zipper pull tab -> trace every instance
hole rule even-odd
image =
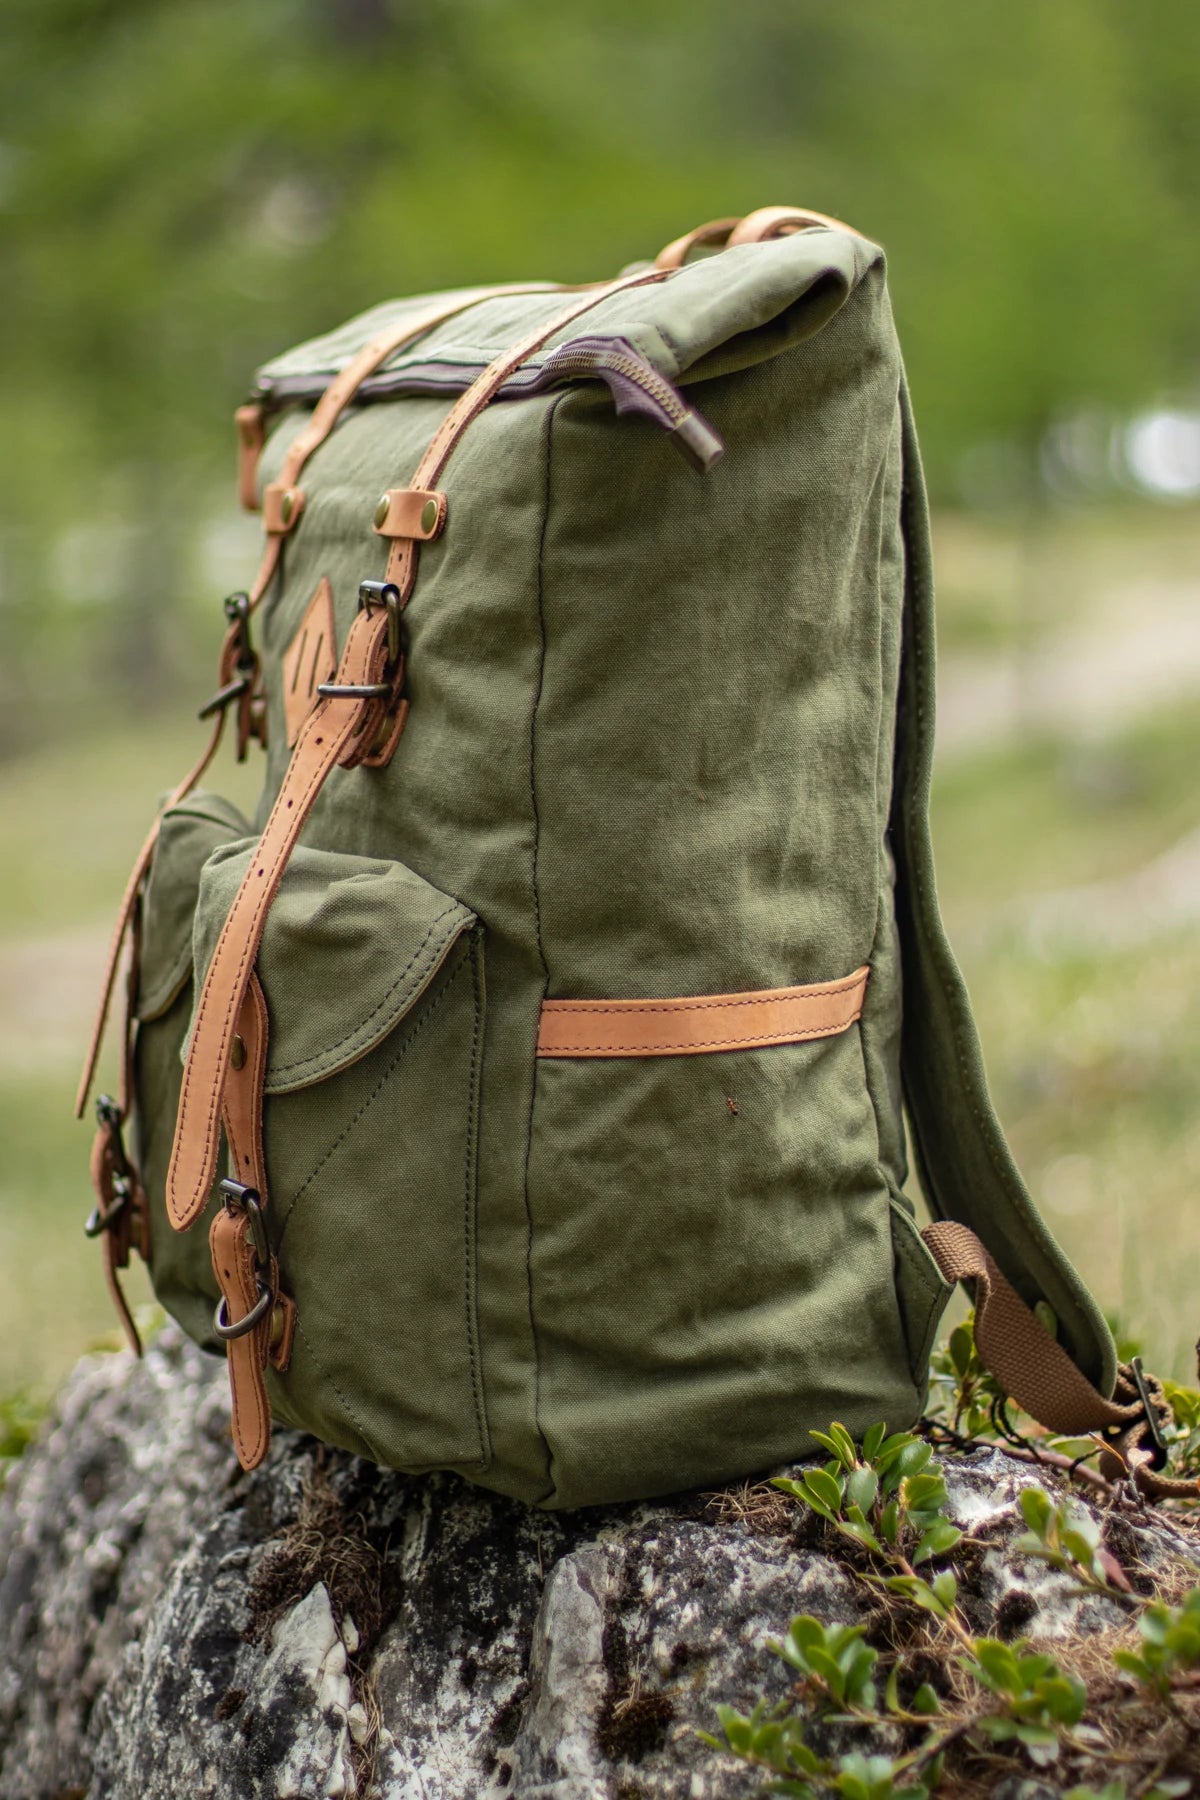
[[[537,381],[527,391],[541,391],[564,380],[601,378],[609,388],[617,414],[636,413],[669,432],[674,446],[697,471],[705,474],[724,452],[724,442],[700,412],[689,406],[680,390],[662,375],[625,338],[586,335],[562,345],[547,357]]]

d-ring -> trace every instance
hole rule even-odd
[[[258,1326],[267,1315],[274,1303],[275,1296],[271,1289],[260,1282],[260,1295],[254,1306],[244,1318],[234,1323],[229,1323],[226,1297],[222,1296],[213,1315],[213,1328],[216,1335],[224,1342],[230,1342],[248,1334]]]

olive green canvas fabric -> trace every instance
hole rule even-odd
[[[649,418],[619,415],[598,379],[533,391],[516,383],[471,425],[444,472],[448,529],[424,549],[406,623],[410,719],[386,769],[336,769],[320,794],[267,921],[258,967],[271,1021],[264,1124],[270,1237],[298,1319],[291,1367],[267,1378],[274,1415],[389,1466],[443,1468],[544,1506],[568,1507],[725,1482],[807,1452],[811,1426],[911,1425],[924,1404],[928,1350],[948,1292],[911,1219],[902,1102],[907,1098],[923,1187],[936,1211],[968,1221],[1028,1298],[1050,1300],[1064,1341],[1092,1379],[1111,1388],[1114,1354],[1102,1320],[1020,1186],[989,1102],[969,1007],[938,919],[926,820],[932,733],[932,600],[923,489],[880,250],[849,232],[820,229],[702,259],[662,282],[610,296],[531,358],[527,376],[577,333],[621,339],[699,408],[725,441],[724,457],[700,475]],[[146,897],[137,1048],[137,1150],[153,1208],[151,1267],[161,1299],[198,1340],[213,1347],[206,1219],[177,1238],[161,1201],[191,1001],[287,763],[281,664],[320,580],[331,581],[340,647],[363,579],[382,577],[387,545],[371,529],[378,494],[406,482],[466,376],[564,306],[561,294],[489,298],[392,356],[383,390],[351,407],[304,471],[305,509],[259,617],[270,729],[257,825],[203,794],[167,814]],[[843,977],[870,967],[862,1020],[833,1038],[709,1054],[538,1060],[535,1045],[543,999],[666,998],[776,988]],[[377,329],[425,300],[378,309],[267,367],[266,387],[318,390]],[[259,476],[272,481],[309,403],[279,413]]]

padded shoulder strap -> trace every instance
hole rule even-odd
[[[901,383],[904,471],[902,513],[906,569],[903,642],[891,832],[897,870],[896,905],[904,970],[902,1080],[921,1188],[935,1217],[969,1226],[1027,1305],[1047,1301],[1057,1318],[1059,1343],[1102,1396],[1112,1395],[1117,1374],[1114,1343],[1098,1306],[1043,1222],[1020,1176],[992,1106],[980,1046],[967,992],[939,916],[929,824],[929,807],[934,731],[934,612],[928,509],[907,387]]]

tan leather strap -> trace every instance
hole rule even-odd
[[[263,1138],[263,1100],[269,1027],[265,997],[257,975],[251,975],[238,1015],[234,1042],[231,1046],[231,1066],[223,1097],[223,1117],[230,1158],[230,1172],[236,1180],[258,1192],[260,1206],[266,1206],[267,1185]]]
[[[270,1445],[271,1421],[261,1344],[262,1326],[227,1344],[227,1362],[230,1380],[232,1436],[240,1465],[248,1470],[257,1466],[265,1456]],[[215,1217],[208,1237],[212,1264],[230,1323],[235,1324],[246,1318],[260,1298],[257,1259],[248,1214],[234,1213],[222,1205]]]
[[[600,1000],[548,1000],[542,1005],[536,1053],[541,1058],[637,1057],[702,1054],[799,1042],[836,1035],[847,1029],[861,1014],[869,970],[865,965],[845,980],[776,989],[670,999]]]
[[[238,500],[243,509],[253,513],[258,510],[257,476],[258,466],[265,440],[263,409],[260,404],[246,404],[235,411],[235,427],[238,451]]]
[[[259,1325],[226,1343],[232,1405],[232,1433],[239,1460],[245,1469],[255,1468],[265,1455],[270,1443],[270,1407],[264,1378],[267,1361],[283,1371],[289,1362],[295,1329],[295,1305],[281,1290],[277,1260],[269,1255],[265,1279],[275,1299]],[[256,977],[251,978],[238,1016],[234,1058],[224,1095],[223,1112],[233,1180],[252,1191],[261,1217],[267,1209],[266,1167],[263,1150],[262,1111],[268,1037],[268,1015],[262,988]],[[232,1200],[223,1205],[213,1222],[209,1238],[214,1274],[222,1296],[225,1321],[236,1326],[260,1301],[262,1267],[249,1212]]]
[[[856,236],[861,235],[849,224],[820,212],[805,208],[771,206],[755,210],[742,219],[730,234],[727,247],[762,242],[816,226],[841,230]]]
[[[655,259],[655,267],[669,272],[681,267],[693,249],[708,244],[717,244],[728,248],[750,243],[757,243],[815,226],[829,227],[860,235],[849,225],[821,212],[784,206],[759,208],[741,219],[731,218],[708,222],[668,244]]]
[[[219,1142],[219,1119],[236,1019],[252,973],[269,909],[299,834],[328,774],[339,763],[349,768],[365,761],[394,701],[333,692],[320,700],[303,725],[259,846],[221,930],[200,994],[185,1066],[167,1189],[167,1213],[175,1229],[186,1230],[202,1212],[215,1173]],[[625,287],[662,276],[645,274],[612,283],[580,300],[496,359],[450,410],[409,486],[430,488],[465,429],[522,359],[584,310]],[[383,605],[361,608],[349,630],[333,689],[372,687],[396,675],[387,651],[391,621]],[[404,564],[405,596],[415,580],[415,540],[401,539],[393,543],[392,554],[411,552]],[[403,716],[394,712],[390,743],[394,744]]]
[[[921,1235],[946,1281],[972,1283],[975,1303],[975,1341],[982,1360],[1008,1395],[1026,1412],[1054,1433],[1077,1438],[1101,1433],[1110,1444],[1101,1466],[1110,1477],[1131,1473],[1143,1491],[1155,1497],[1198,1493],[1200,1484],[1162,1476],[1151,1466],[1154,1459],[1145,1412],[1131,1367],[1122,1367],[1114,1399],[1105,1398],[1091,1383],[1016,1292],[976,1234],[960,1223],[944,1219],[925,1228]],[[1151,1383],[1155,1410],[1168,1419],[1171,1412],[1157,1383]]]
[[[726,244],[730,234],[741,221],[735,216],[707,222],[697,227],[666,245],[655,258],[655,265],[659,270],[672,271],[683,266],[692,250],[707,244]]]
[[[393,322],[376,334],[329,384],[304,427],[289,446],[277,480],[263,491],[262,506],[267,541],[262,562],[250,593],[251,609],[256,607],[269,586],[277,566],[283,541],[293,531],[303,512],[306,496],[298,482],[306,462],[325,441],[363,382],[399,347],[420,337],[447,320],[496,296],[559,291],[553,283],[522,283],[476,290],[448,307],[443,300],[415,317]]]
[[[380,499],[374,522],[374,530],[383,537],[412,537],[427,541],[439,536],[445,525],[447,512],[446,494],[433,490],[404,488],[388,490]]]
[[[622,290],[663,280],[667,271],[656,269],[627,276],[587,292],[564,311],[547,320],[495,359],[457,400],[442,421],[407,486],[410,491],[433,490],[455,446],[467,428],[518,366],[575,318]],[[400,589],[401,605],[407,604],[415,582],[419,544],[415,537],[401,536],[392,541],[385,578]]]
[[[258,848],[222,928],[200,993],[185,1067],[166,1195],[168,1215],[175,1229],[187,1229],[201,1213],[214,1177],[219,1143],[219,1120],[237,1018],[251,978],[266,916],[296,841],[323,782],[361,729],[372,701],[348,697],[323,698],[304,722]],[[349,631],[337,674],[337,686],[354,687],[379,683],[387,670],[388,620],[382,609],[359,610]]]
[[[516,284],[479,290],[447,307],[444,302],[389,326],[372,338],[327,388],[305,427],[289,447],[270,502],[274,524],[268,523],[267,544],[248,598],[248,614],[257,608],[274,578],[284,540],[303,510],[303,493],[293,505],[286,525],[282,520],[282,496],[295,489],[306,461],[326,440],[363,380],[400,345],[422,336],[442,322],[493,297],[515,293],[560,291],[552,284]],[[117,969],[136,905],[151,862],[163,813],[191,792],[214,758],[224,729],[224,709],[217,709],[210,739],[200,759],[164,803],[139,852],[120,905],[103,976],[99,1002],[76,1099],[76,1116],[81,1118],[86,1107],[106,1026]],[[223,690],[231,681],[240,631],[232,625],[223,643],[219,664],[218,687]],[[243,697],[248,721],[249,695]]]

